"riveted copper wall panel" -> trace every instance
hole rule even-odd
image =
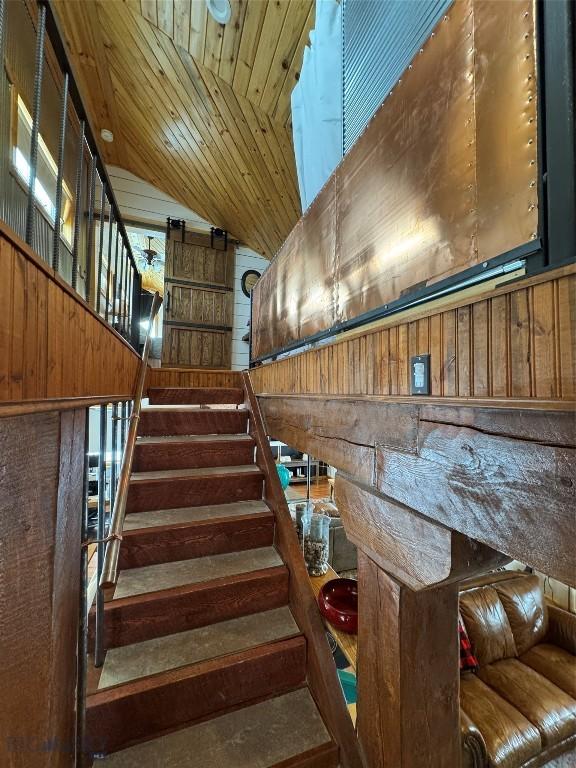
[[[335,321],[335,207],[336,203],[335,178],[331,177],[316,199],[288,237],[274,261],[259,280],[253,295],[253,320],[256,331],[252,343],[252,355],[256,356],[287,345],[296,339],[305,338],[332,326]]]
[[[534,6],[530,0],[456,0],[381,107],[304,218],[297,225],[254,292],[252,357],[263,356],[409,294],[413,288],[434,283],[506,252],[529,241],[537,231],[536,151],[537,147]]]
[[[337,318],[345,321],[396,299],[409,288],[432,278],[439,279],[467,267],[473,259],[474,224],[473,201],[475,170],[473,135],[474,104],[472,35],[473,34],[472,0],[462,0],[453,7],[447,19],[443,20],[397,86],[379,109],[338,170],[339,253]]]
[[[537,106],[535,28],[535,16],[533,0],[477,0],[474,5],[476,137],[478,233],[478,260],[483,261],[534,239],[538,231],[537,190]]]

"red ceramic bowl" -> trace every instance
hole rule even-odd
[[[356,634],[358,623],[358,598],[357,581],[346,578],[338,578],[326,582],[322,587],[318,595],[318,603],[321,613],[333,627],[345,633]]]

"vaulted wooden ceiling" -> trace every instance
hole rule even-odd
[[[313,0],[231,0],[232,17],[225,27],[215,22],[207,11],[205,0],[83,0],[55,0],[55,6],[97,139],[103,127],[114,131],[114,143],[99,142],[105,161],[124,168],[146,180],[269,258],[277,250],[301,214],[290,128],[290,94],[298,78],[304,47],[314,20]]]

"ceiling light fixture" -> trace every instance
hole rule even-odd
[[[206,0],[206,5],[213,18],[220,24],[225,25],[231,19],[231,7],[230,0]]]
[[[102,140],[108,143],[112,143],[114,139],[114,136],[112,132],[108,129],[102,129],[101,132],[101,136]]]

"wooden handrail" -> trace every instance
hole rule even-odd
[[[242,371],[245,394],[245,406],[249,412],[250,433],[256,444],[257,463],[265,474],[264,498],[274,514],[275,522],[275,545],[289,571],[290,607],[295,620],[307,641],[307,679],[310,690],[328,729],[340,752],[340,765],[344,768],[364,768],[364,763],[351,719],[348,713],[321,617],[284,494],[281,487],[267,437],[257,398],[254,392],[249,371]]]
[[[118,562],[129,486],[134,452],[140,417],[142,397],[146,378],[151,338],[152,325],[162,301],[157,291],[154,296],[151,308],[147,333],[142,355],[134,398],[134,404],[130,419],[129,431],[124,449],[116,496],[113,508],[102,573],[100,579],[100,588],[112,587],[117,583],[118,575]]]

